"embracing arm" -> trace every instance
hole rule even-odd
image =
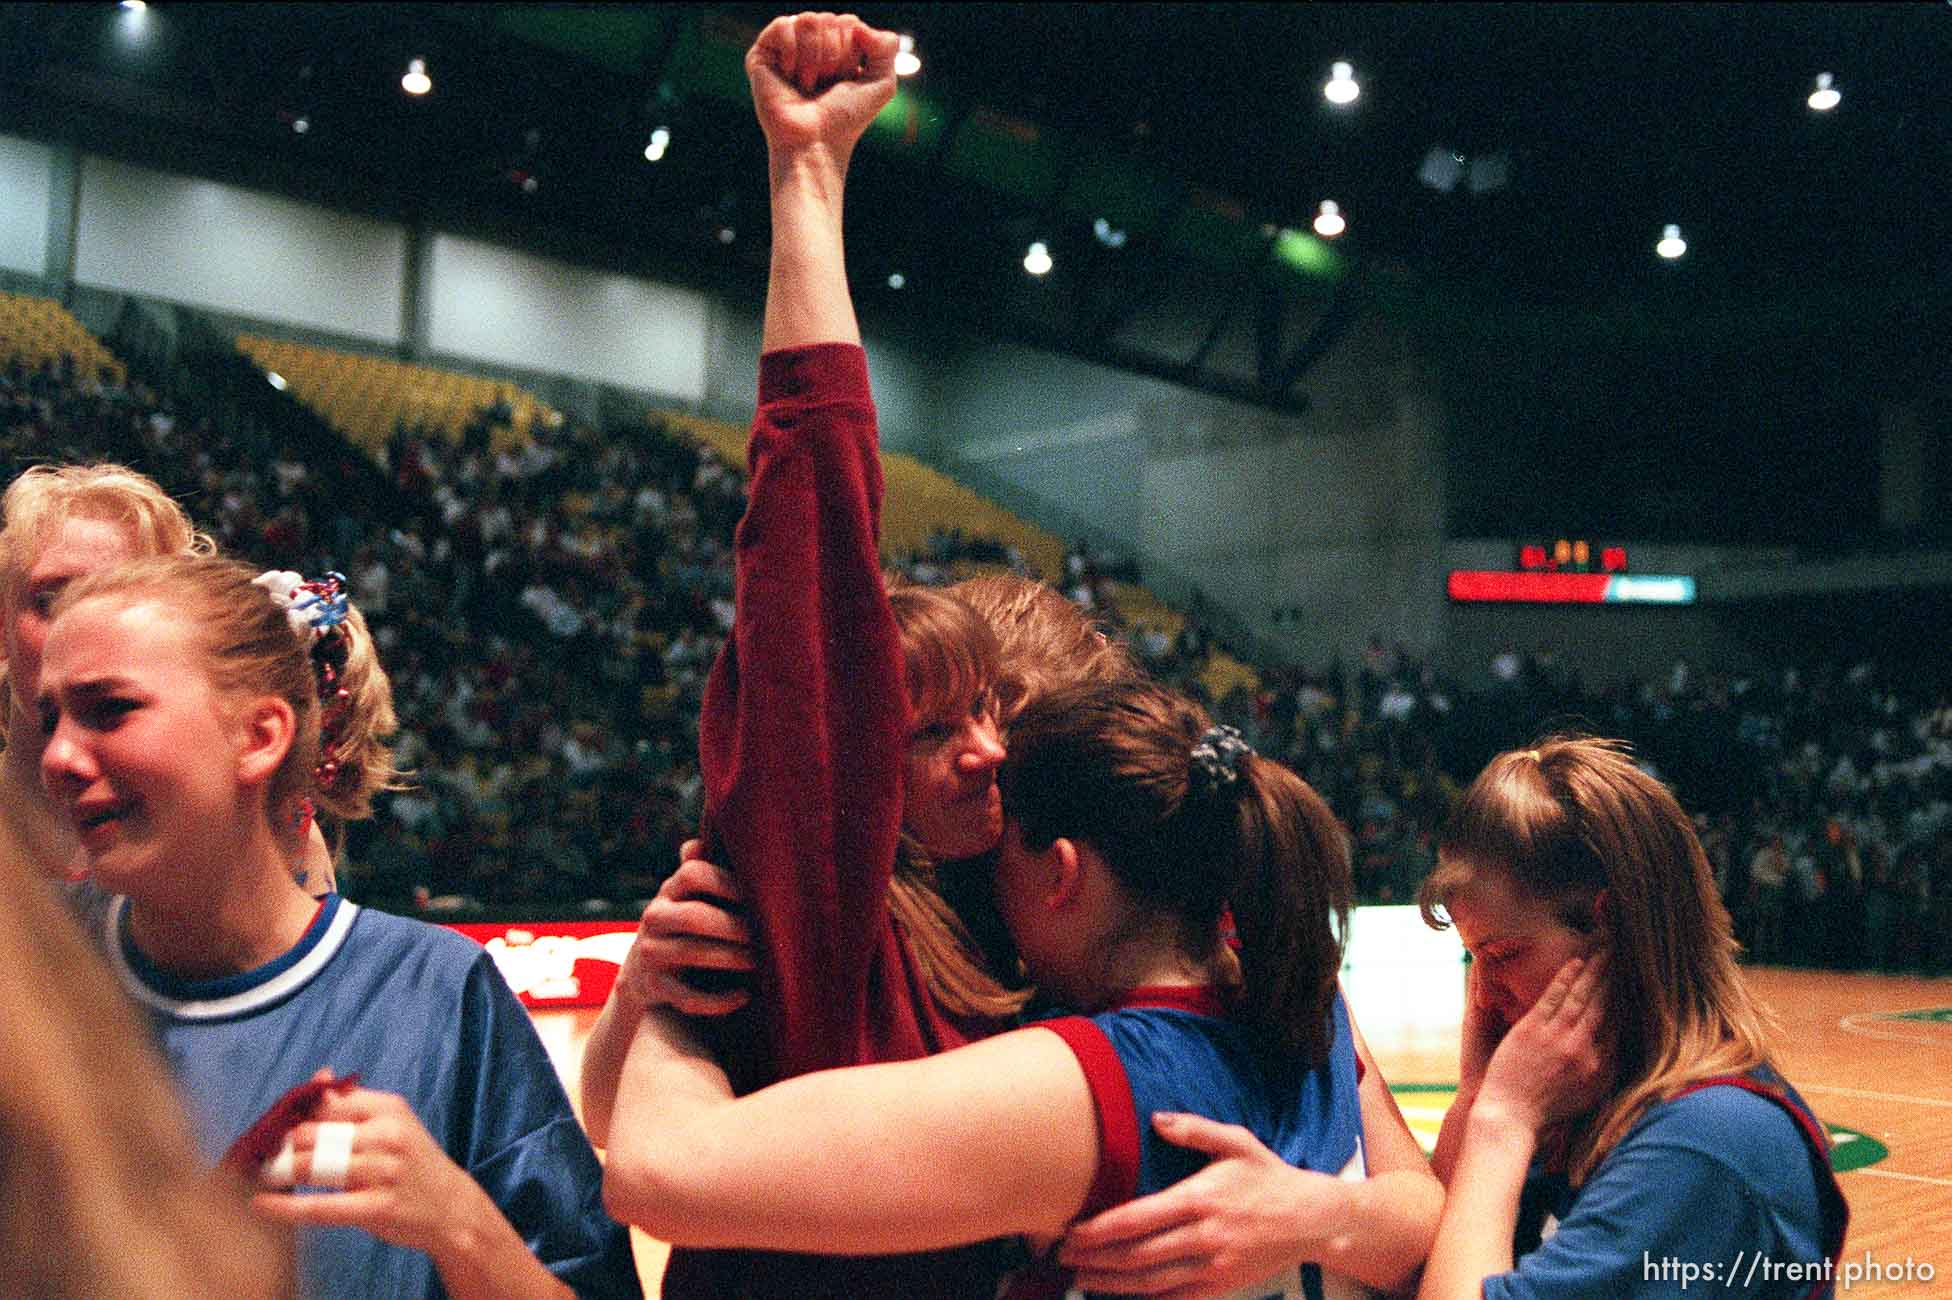
[[[696,857],[703,845],[695,839],[682,846],[680,867],[664,883],[641,917],[638,933],[585,1045],[579,1079],[583,1123],[593,1142],[607,1144],[621,1072],[632,1040],[649,1007],[668,1007],[687,1015],[720,1015],[747,1002],[750,993],[742,987],[716,992],[702,991],[685,980],[686,971],[751,971],[750,933],[742,918],[742,895],[730,875]]]
[[[654,1011],[631,1046],[618,1101],[648,1121],[614,1134],[605,1179],[605,1200],[612,1213],[678,1245],[786,1250],[834,1254],[882,1254],[931,1249],[1007,1235],[1054,1236],[1083,1204],[1099,1162],[1096,1112],[1082,1067],[1060,1037],[1042,1029],[1021,1030],[922,1060],[819,1072],[788,1080],[736,1100],[726,1100],[710,1058],[668,1017]]]
[[[1244,1129],[1189,1115],[1156,1115],[1153,1122],[1161,1136],[1214,1157],[1204,1169],[1168,1189],[1089,1219],[1068,1234],[1059,1261],[1077,1270],[1077,1283],[1085,1290],[1192,1297],[1222,1294],[1307,1261],[1382,1290],[1404,1289],[1414,1278],[1428,1252],[1442,1208],[1442,1193],[1352,1021],[1356,1051],[1364,1067],[1359,1092],[1368,1178],[1357,1182],[1288,1165]]]

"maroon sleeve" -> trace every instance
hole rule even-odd
[[[736,616],[733,636],[708,679],[701,725],[701,762],[712,851],[737,875],[751,908],[760,961],[756,1001],[761,1073],[781,1077],[858,1061],[886,1009],[870,1006],[870,968],[888,960],[894,938],[885,901],[900,827],[901,763],[907,728],[901,649],[879,574],[877,539],[882,482],[865,356],[857,345],[821,344],[771,353],[762,358],[758,408],[749,445],[750,500],[736,535]]]

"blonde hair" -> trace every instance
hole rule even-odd
[[[311,644],[294,631],[284,610],[254,581],[258,571],[240,562],[209,557],[167,557],[139,561],[80,579],[65,590],[55,606],[56,617],[86,600],[115,600],[125,605],[153,602],[182,620],[201,643],[212,683],[221,693],[234,697],[277,695],[290,705],[297,719],[293,744],[268,785],[269,807],[276,812],[300,798],[312,798],[322,812],[347,821],[369,817],[374,794],[402,785],[385,740],[398,729],[389,685],[362,615],[350,605],[344,622],[345,656],[337,670],[336,699],[322,702],[340,714],[332,740],[334,771],[320,772],[322,754],[320,681]]]
[[[110,523],[124,530],[135,555],[211,555],[216,549],[213,539],[195,529],[187,514],[152,478],[126,467],[107,462],[81,465],[35,465],[19,473],[0,498],[0,618],[11,619],[36,558],[56,530],[70,519],[83,518]],[[10,675],[0,671],[0,734],[12,714]]]
[[[945,900],[934,859],[904,830],[889,888],[889,910],[936,1003],[954,1015],[1002,1019],[1015,1015],[1028,999],[1028,992],[1009,990],[986,964],[984,952],[957,909]],[[994,633],[969,605],[937,589],[894,582],[888,592],[903,651],[910,720],[949,714],[960,716],[992,689],[998,672],[998,649]]]
[[[1439,865],[1424,883],[1419,901],[1428,924],[1445,927],[1444,900],[1481,875],[1499,875],[1521,894],[1542,901],[1571,929],[1597,933],[1610,952],[1608,1020],[1615,1038],[1617,1079],[1613,1094],[1571,1133],[1566,1153],[1575,1182],[1587,1177],[1648,1105],[1705,1078],[1742,1073],[1769,1063],[1770,1019],[1740,977],[1730,920],[1691,821],[1667,788],[1635,765],[1624,742],[1577,735],[1557,735],[1494,758],[1466,792],[1440,837]]]
[[[1000,650],[996,689],[1000,722],[1006,725],[1033,700],[1049,690],[1079,682],[1136,680],[1143,676],[1129,651],[1077,605],[1046,583],[1009,574],[986,574],[954,584],[947,591],[973,608],[994,632]]]
[[[0,1294],[79,1300],[140,1300],[159,1295],[221,1295],[255,1299],[295,1296],[292,1236],[251,1212],[245,1187],[224,1170],[206,1170],[196,1153],[180,1103],[142,1024],[45,882],[10,857],[0,861],[0,1172]]]

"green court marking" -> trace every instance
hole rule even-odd
[[[1863,1168],[1881,1161],[1889,1155],[1889,1149],[1879,1141],[1860,1131],[1825,1122],[1832,1139],[1831,1161],[1834,1169],[1839,1173]]]
[[[1943,1023],[1952,1023],[1952,1007],[1946,1008],[1934,1008],[1892,1013],[1879,1017],[1885,1019],[1920,1021]]]
[[[1455,1084],[1406,1083],[1391,1085],[1391,1091],[1404,1115],[1407,1124],[1427,1154],[1433,1151],[1442,1120],[1456,1093]],[[1882,1161],[1889,1155],[1889,1148],[1868,1134],[1824,1121],[1832,1140],[1831,1163],[1838,1173],[1864,1168]]]

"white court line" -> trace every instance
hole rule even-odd
[[[1935,1177],[1868,1168],[1846,1171],[1845,1174],[1860,1174],[1864,1176],[1894,1179],[1913,1182],[1918,1182],[1947,1187],[1952,1187],[1952,1179]]]
[[[1917,1104],[1952,1109],[1952,1100],[1924,1097],[1818,1084],[1797,1084],[1798,1091],[1813,1093],[1826,1093],[1868,1099]]]
[[[1893,1042],[1913,1046],[1952,1047],[1952,1037],[1933,1037],[1902,1034],[1866,1028],[1861,1022],[1865,1020],[1891,1020],[1896,1013],[1888,1012],[1860,1012],[1845,1016],[1839,1020],[1839,1027],[1848,1033],[1880,1041]],[[1935,1022],[1911,1022],[1920,1024],[1939,1023]]]

